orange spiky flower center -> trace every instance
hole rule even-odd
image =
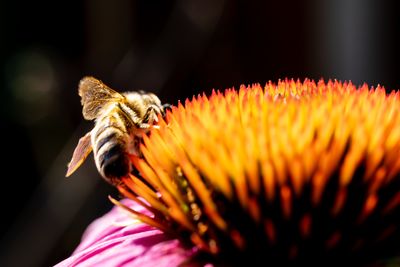
[[[392,242],[400,241],[399,227],[400,187],[400,92],[386,93],[383,87],[369,88],[366,84],[357,89],[353,84],[335,81],[323,82],[284,80],[277,84],[269,83],[263,88],[257,84],[235,90],[230,88],[224,92],[213,92],[211,96],[200,95],[171,109],[164,120],[160,118],[159,127],[143,138],[141,158],[133,157],[132,161],[139,174],[124,178],[119,190],[123,195],[136,201],[155,215],[150,217],[130,210],[143,221],[193,244],[211,255],[226,255],[247,261],[255,255],[263,255],[266,261],[279,260],[311,262],[352,255],[352,259],[371,259],[383,252],[392,252]]]

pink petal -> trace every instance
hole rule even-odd
[[[135,220],[124,210],[115,206],[112,210],[102,217],[94,221],[87,229],[83,235],[81,243],[70,257],[56,265],[56,267],[69,266],[131,266],[150,267],[177,266],[188,260],[197,251],[193,248],[185,248],[178,240],[169,238],[159,230]],[[132,201],[125,199],[120,202],[138,211],[146,212],[143,208]]]

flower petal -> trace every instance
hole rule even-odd
[[[190,259],[195,254],[196,249],[186,248],[177,239],[172,239],[160,231],[136,220],[133,220],[129,213],[115,206],[112,210],[102,217],[96,220],[88,227],[83,236],[80,244],[70,257],[56,265],[56,267],[69,266],[139,266],[143,267],[150,266],[177,266]],[[124,199],[121,202],[131,208],[146,214],[146,212],[142,207],[130,200]]]

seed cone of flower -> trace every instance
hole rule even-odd
[[[210,96],[200,95],[174,107],[144,139],[140,149],[143,157],[131,157],[138,174],[126,177],[118,188],[122,195],[137,202],[153,214],[149,216],[131,209],[111,198],[114,203],[124,207],[141,220],[197,248],[212,259],[231,264],[320,263],[324,264],[349,263],[367,263],[399,253],[400,229],[400,93],[393,91],[389,94],[382,87],[370,88],[366,85],[356,88],[353,84],[334,81],[323,82],[285,80],[274,84],[243,86],[238,90],[228,89],[223,92],[213,92]]]

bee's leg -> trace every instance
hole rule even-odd
[[[166,120],[167,111],[170,110],[168,111],[172,111],[172,107],[174,106],[170,105],[172,104],[166,103],[162,105],[162,110],[161,114],[163,119]],[[169,123],[166,125],[169,126]]]
[[[159,129],[160,127],[161,126],[157,125],[146,123],[141,123],[139,126],[139,127],[141,130],[145,130],[146,133],[150,128],[153,129]]]
[[[146,111],[146,112],[143,117],[142,122],[142,124],[152,124],[154,120],[157,120],[157,117],[155,115],[155,108],[153,106],[149,106]]]
[[[148,123],[141,123],[139,126],[140,129],[146,130],[150,128],[151,128],[152,125]]]
[[[169,109],[171,112],[172,108],[172,105],[167,103],[166,103],[162,105],[162,112],[161,112],[163,119],[164,117],[165,119],[166,113]]]

